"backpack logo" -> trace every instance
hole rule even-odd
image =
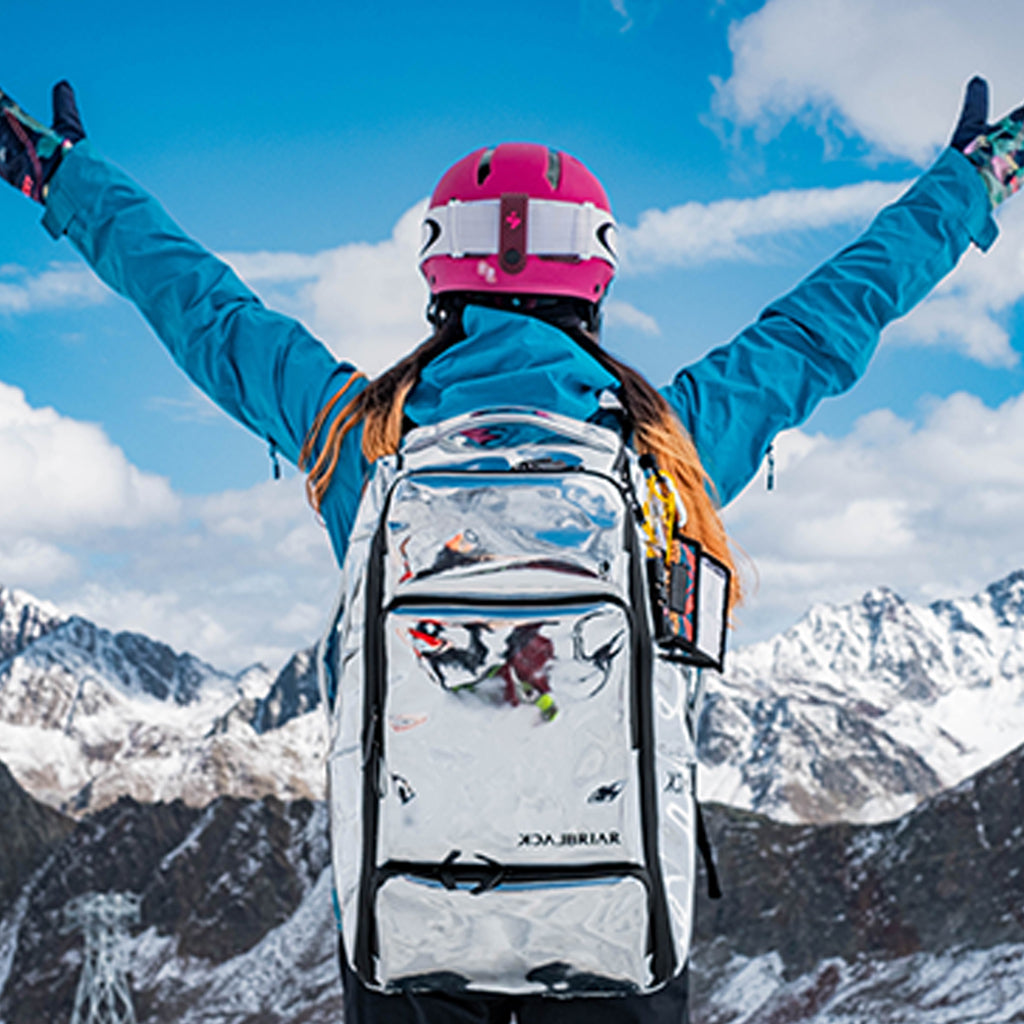
[[[584,831],[570,832],[564,832],[560,834],[535,832],[523,832],[519,833],[518,847],[559,847],[596,846],[622,846],[620,832],[614,830],[606,832],[588,832]]]
[[[588,798],[588,803],[609,803],[615,800],[621,793],[625,787],[625,780],[617,780],[615,782],[603,785],[594,790]]]

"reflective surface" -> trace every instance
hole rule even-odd
[[[379,891],[377,907],[382,952],[381,970],[384,977],[407,978],[435,973],[438,962],[450,963],[471,988],[520,992],[568,991],[579,976],[596,975],[634,987],[645,983],[648,975],[642,943],[638,947],[637,938],[646,934],[646,890],[633,878],[614,879],[599,887],[566,887],[493,892],[480,895],[428,886],[405,878],[395,878]]]
[[[619,490],[606,479],[579,471],[565,473],[419,474],[401,479],[394,489],[387,515],[387,598],[398,595],[407,585],[431,580],[431,589],[454,587],[457,591],[472,583],[509,592],[508,581],[489,581],[485,577],[519,568],[553,573],[555,578],[541,583],[541,577],[515,580],[516,585],[536,588],[569,590],[586,586],[585,579],[621,584],[625,567],[623,503]]]
[[[624,610],[612,604],[586,604],[561,608],[496,610],[490,615],[448,607],[401,609],[389,615],[386,626],[388,657],[384,752],[387,788],[382,810],[379,864],[389,859],[442,860],[455,849],[509,863],[637,860],[641,857],[637,816],[636,761],[630,738],[630,656],[628,625]]]
[[[690,671],[654,657],[654,678],[638,681],[634,627],[651,628],[646,594],[632,607],[628,549],[638,539],[629,489],[623,489],[621,442],[611,431],[514,410],[507,421],[476,414],[410,434],[400,457],[378,462],[359,510],[343,572],[344,617],[330,635],[331,669],[326,686],[335,686],[330,763],[332,849],[345,944],[350,954],[370,948],[378,986],[468,986],[484,991],[568,991],[597,981],[604,992],[651,985],[651,911],[663,900],[680,963],[688,953],[693,869],[692,743],[688,709]],[[642,768],[637,697],[641,683],[655,707],[645,730],[655,750]],[[656,856],[664,886],[651,886],[646,857]],[[641,778],[651,816],[641,822]],[[626,468],[635,486],[639,471],[634,459]]]

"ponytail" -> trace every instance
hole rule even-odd
[[[321,433],[334,408],[354,382],[367,379],[360,373],[354,373],[319,413],[306,437],[299,456],[299,468],[307,472],[306,493],[310,503],[318,513],[339,460],[342,443],[349,432],[359,423],[363,423],[362,452],[370,463],[383,456],[397,452],[403,434],[405,401],[428,363],[465,336],[459,318],[451,318],[435,330],[434,334],[389,369],[369,383],[334,414],[317,458],[312,458]]]

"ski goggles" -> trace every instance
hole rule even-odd
[[[421,264],[434,257],[445,256],[455,258],[499,255],[502,251],[503,225],[506,221],[518,228],[517,219],[526,224],[526,255],[576,261],[598,258],[617,268],[618,260],[616,245],[617,225],[611,213],[590,203],[577,203],[530,198],[525,196],[506,196],[499,199],[464,201],[454,199],[446,204],[429,208],[423,222],[423,240],[419,258]]]

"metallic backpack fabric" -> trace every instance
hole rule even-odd
[[[376,989],[608,995],[655,990],[684,968],[691,938],[696,827],[694,732],[701,687],[697,664],[720,661],[724,592],[705,604],[711,653],[667,651],[656,642],[645,553],[644,470],[614,431],[546,412],[489,409],[410,432],[397,456],[380,460],[363,496],[345,563],[338,609],[320,647],[321,682],[330,716],[329,785],[333,863],[345,955],[363,982]]]

